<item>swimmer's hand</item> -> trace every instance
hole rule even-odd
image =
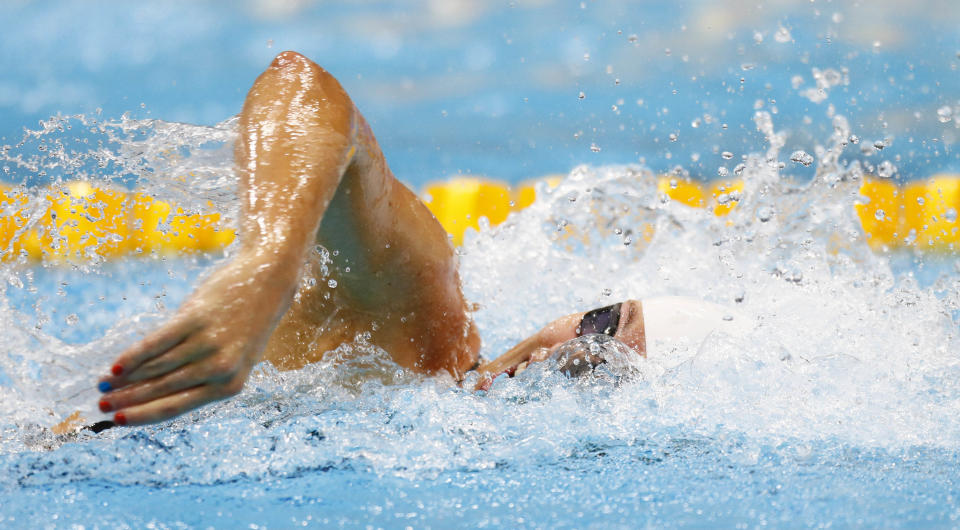
[[[119,356],[111,369],[112,375],[101,379],[99,387],[107,392],[99,403],[103,412],[115,411],[114,421],[121,425],[136,425],[163,421],[205,404],[232,396],[240,392],[253,366],[257,363],[274,328],[289,304],[295,290],[298,270],[289,263],[299,263],[297,259],[280,260],[242,255],[216,272],[186,301],[171,321]]]

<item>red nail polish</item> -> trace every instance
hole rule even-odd
[[[106,400],[101,400],[99,403],[99,408],[102,412],[106,413],[111,411],[112,407],[110,403]]]
[[[114,418],[114,422],[119,425],[123,426],[127,424],[127,420],[124,413],[123,412],[119,412],[115,414]]]
[[[119,364],[114,364],[111,369],[111,373],[115,376],[120,376],[123,372],[123,367]]]

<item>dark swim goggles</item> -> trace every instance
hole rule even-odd
[[[618,303],[612,305],[592,310],[584,314],[583,318],[576,328],[576,336],[578,337],[589,334],[604,334],[613,337],[617,331],[619,323],[622,303]]]

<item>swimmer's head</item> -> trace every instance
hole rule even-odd
[[[546,351],[541,351],[539,357],[552,359],[556,364],[558,370],[570,377],[576,377],[590,372],[601,364],[612,363],[611,368],[619,368],[626,364],[631,364],[645,354],[645,338],[642,307],[638,300],[628,300],[624,302],[563,318],[544,329],[543,336],[552,338],[554,343],[546,345]]]
[[[505,374],[511,378],[525,369],[529,364],[553,358],[558,369],[571,377],[590,372],[600,364],[608,364],[614,369],[624,365],[633,366],[636,361],[645,356],[646,343],[645,338],[642,306],[638,300],[628,300],[621,303],[582,313],[576,313],[557,319],[495,360],[478,367],[482,375],[475,388],[484,390],[489,389],[495,377]],[[611,353],[616,359],[616,364],[611,361]]]

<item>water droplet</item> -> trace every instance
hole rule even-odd
[[[601,151],[601,148],[595,143],[591,143],[590,149],[591,151],[596,153]]]
[[[612,294],[612,290],[608,288],[604,288],[602,291],[602,295],[605,296],[611,296]]]
[[[636,43],[640,40],[639,39],[638,35],[634,34],[632,34],[628,36],[628,42],[632,43]]]
[[[957,211],[953,208],[948,208],[944,214],[944,218],[948,223],[952,223],[956,222],[957,218]]]
[[[878,150],[883,150],[886,145],[884,141],[882,140],[878,140],[874,142],[873,147]]]
[[[717,173],[719,177],[727,177],[729,173],[729,171],[726,167],[722,166],[718,168]]]
[[[336,280],[332,279],[329,280],[328,280],[327,284],[329,288],[336,288],[338,284],[338,283]]]
[[[65,320],[67,324],[71,326],[75,325],[79,322],[79,318],[77,314],[71,314],[67,316]]]
[[[942,123],[946,123],[950,122],[953,118],[953,109],[949,106],[942,106],[937,111],[938,120]]]
[[[925,201],[924,197],[920,196],[918,198],[917,196],[917,201],[918,205],[922,205],[926,202]]]
[[[757,66],[753,63],[745,63],[741,64],[741,69],[744,71],[749,71],[755,68]]]
[[[757,216],[758,220],[765,223],[769,221],[775,215],[775,211],[772,207],[768,206],[761,206],[757,211]]]
[[[848,141],[852,144],[859,144],[860,140],[860,139],[857,135],[851,134],[848,139]]]
[[[670,133],[668,136],[669,140],[672,142],[676,142],[678,138],[678,135],[675,133]]]
[[[728,151],[724,151],[721,153],[721,157],[726,160],[729,160],[733,158],[733,153]]]
[[[897,170],[896,166],[888,160],[885,160],[877,166],[877,173],[879,177],[884,178],[890,178],[894,176]]]
[[[786,43],[791,41],[792,37],[789,30],[780,25],[774,36],[774,40],[779,43]]]
[[[741,164],[736,165],[734,169],[734,171],[735,175],[740,176],[743,172],[744,171],[746,166],[744,163],[739,163]]]
[[[578,95],[578,98],[581,100],[585,99],[585,93],[582,91],[580,91]]]
[[[881,209],[877,209],[875,213],[875,217],[878,221],[882,221],[885,220],[885,212]]]
[[[802,150],[798,150],[791,153],[790,160],[794,162],[799,163],[805,166],[809,166],[814,162],[814,157],[808,153]]]

